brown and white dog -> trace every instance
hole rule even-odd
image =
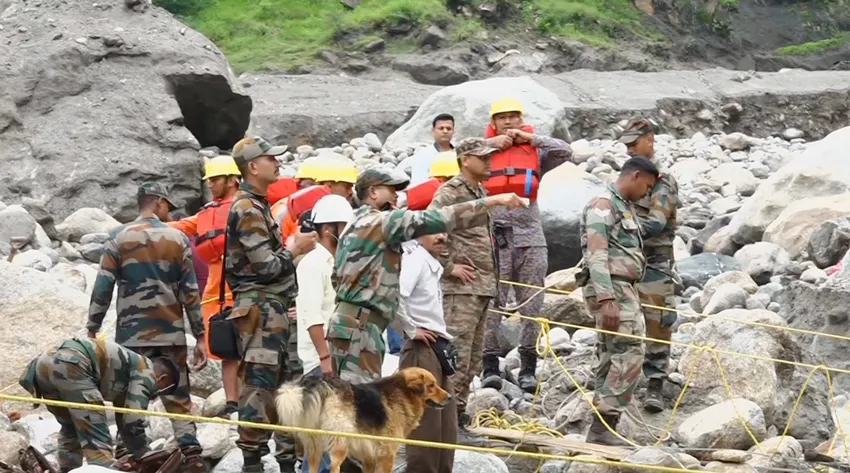
[[[281,425],[320,430],[354,433],[405,439],[418,425],[426,406],[440,409],[451,398],[450,394],[441,388],[432,373],[420,368],[406,368],[376,382],[361,384],[353,384],[338,378],[305,378],[282,385],[277,392],[276,405]],[[317,473],[323,453],[328,452],[330,457],[330,473],[339,473],[343,461],[349,456],[363,464],[363,473],[391,473],[399,443],[329,436],[317,436],[305,434],[295,434],[304,448],[305,459],[309,461],[310,473]]]

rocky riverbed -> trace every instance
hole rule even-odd
[[[824,373],[813,375],[792,420],[794,405],[811,369],[768,359],[848,369],[846,339],[782,330],[786,327],[843,335],[847,333],[850,275],[841,263],[850,242],[850,180],[839,172],[850,137],[850,127],[837,130],[822,140],[806,143],[797,129],[780,130],[778,137],[755,138],[738,133],[707,135],[698,132],[686,140],[659,134],[656,144],[658,162],[679,181],[681,201],[675,251],[682,283],[677,292],[678,319],[674,335],[667,410],[655,416],[639,411],[641,392],[619,430],[639,444],[677,446],[687,449],[732,449],[740,453],[713,457],[695,453],[677,460],[687,467],[702,461],[713,471],[727,471],[734,464],[783,466],[832,439],[846,414],[841,412],[850,384],[847,374],[830,372],[837,402],[834,406]],[[27,360],[63,337],[81,333],[105,233],[120,223],[100,208],[81,208],[59,221],[37,201],[25,199],[0,204],[0,255],[9,255],[13,238],[27,242],[10,262],[0,261],[0,313],[7,322],[0,340],[0,351],[15,354],[0,369],[0,385],[13,384]],[[571,142],[577,164],[565,163],[544,176],[540,197],[553,269],[546,282],[561,293],[547,293],[541,315],[552,321],[587,327],[579,329],[554,326],[549,335],[552,349],[583,389],[592,393],[596,334],[570,267],[578,260],[578,215],[587,200],[615,178],[626,157],[625,147],[611,140],[580,140]],[[485,411],[512,412],[576,439],[583,438],[593,412],[570,378],[551,357],[538,365],[544,393],[536,401],[507,381],[501,391],[475,388],[469,405],[470,415]],[[388,148],[372,133],[330,149],[303,145],[282,156],[283,174],[293,174],[304,158],[335,152],[352,160],[360,167],[383,166],[407,173],[416,144]],[[0,460],[15,459],[14,446],[31,441],[47,452],[55,450],[56,423],[41,412],[11,423],[0,420],[10,441],[0,443]],[[239,470],[233,428],[208,423],[199,427],[205,456],[219,473]],[[224,402],[217,362],[192,377],[194,412],[212,416]],[[503,322],[503,368],[509,382],[517,377],[519,321],[511,317]],[[157,447],[172,441],[169,421],[152,417],[149,434]],[[458,457],[474,471],[500,459],[465,452]],[[503,471],[533,471],[537,463],[512,457]],[[635,452],[634,461],[652,463],[663,457],[657,450]],[[551,462],[544,471],[560,472],[586,465]],[[762,357],[757,359],[701,351],[703,346]],[[530,113],[547,132],[547,118],[532,108]],[[765,448],[779,448],[781,454],[768,460],[761,454]],[[113,336],[114,314],[110,312],[106,325],[107,336]],[[673,400],[688,386],[673,417]],[[5,412],[27,407],[4,402]],[[743,417],[761,448],[740,424]],[[38,421],[40,428],[25,427]]]

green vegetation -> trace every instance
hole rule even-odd
[[[256,70],[286,70],[316,62],[318,53],[323,50],[357,50],[380,36],[386,40],[388,52],[412,51],[417,47],[411,34],[431,24],[436,24],[446,29],[450,43],[473,40],[488,28],[481,20],[451,13],[446,0],[364,0],[354,9],[349,9],[337,0],[154,0],[157,4],[177,15],[188,24],[211,38],[225,53],[237,71]],[[543,35],[578,40],[597,47],[611,47],[620,39],[637,37],[654,39],[658,37],[653,30],[640,22],[641,12],[634,7],[631,0],[524,0],[520,3],[495,1],[499,8],[511,10],[508,23],[523,23]],[[454,0],[453,3],[476,7],[483,0]]]
[[[823,40],[794,45],[786,46],[778,49],[776,52],[781,55],[798,56],[821,53],[831,49],[839,47],[850,42],[850,33],[840,33],[832,37]]]
[[[651,39],[655,38],[653,32],[640,22],[641,12],[635,8],[630,0],[589,0],[581,1],[559,0],[526,0],[525,19],[533,24],[538,32],[545,35],[551,35],[578,40],[597,47],[612,47],[616,40],[636,36]]]

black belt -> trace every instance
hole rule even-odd
[[[529,169],[510,167],[503,168],[505,169],[495,170],[490,172],[490,177],[501,176],[503,175],[506,176],[525,175],[529,170]],[[533,175],[539,178],[539,174],[536,170],[530,169]]]

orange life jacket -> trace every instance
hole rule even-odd
[[[291,177],[281,177],[274,183],[269,186],[267,190],[267,200],[271,206],[282,199],[291,195],[299,190],[298,185],[298,179]]]
[[[290,196],[288,205],[287,212],[294,222],[298,222],[301,216],[304,212],[312,209],[321,198],[332,193],[330,187],[323,185],[318,185],[300,190]]]
[[[233,196],[219,201],[214,201],[209,203],[198,213],[197,224],[196,248],[198,254],[206,263],[211,264],[221,259],[223,255],[226,226],[229,213],[233,200]]]
[[[277,222],[279,226],[281,225],[283,220],[286,215],[288,203],[288,197],[284,197],[271,205],[270,209],[273,219]]]
[[[535,202],[540,181],[540,162],[537,149],[529,143],[525,143],[512,146],[505,150],[493,154],[491,158],[491,168],[490,177],[483,183],[489,195],[494,195],[514,192],[521,197],[526,197]],[[495,129],[491,123],[486,130],[486,138],[491,138],[497,136]],[[533,127],[529,125],[523,125],[520,129],[530,133],[534,133]]]
[[[446,181],[435,177],[436,178],[431,178],[412,187],[407,190],[407,208],[410,210],[425,210],[430,205],[437,190]]]

